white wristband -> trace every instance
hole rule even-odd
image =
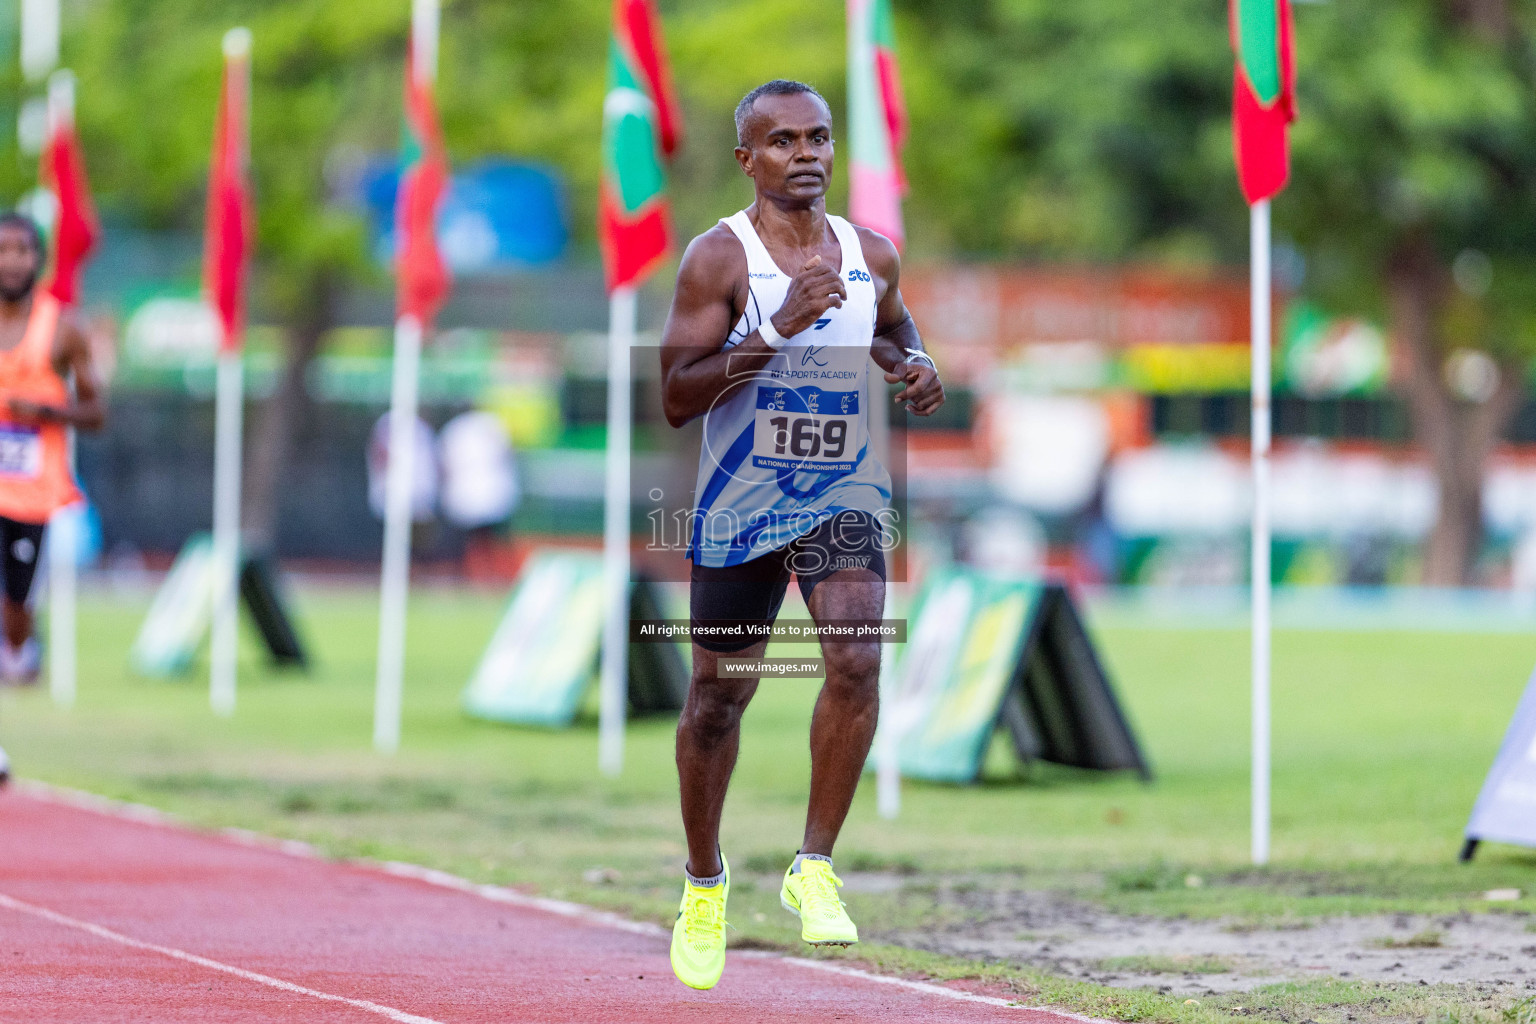
[[[763,341],[772,349],[777,350],[785,344],[786,340],[776,329],[769,318],[764,317],[758,328],[758,332]]]
[[[936,365],[929,354],[924,351],[908,348],[904,349],[910,359],[919,359],[924,360],[932,367],[936,369]]]

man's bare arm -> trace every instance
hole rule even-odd
[[[733,383],[729,371],[747,373],[765,366],[775,353],[756,333],[730,350],[722,350],[732,328],[736,282],[746,279],[746,254],[724,228],[718,226],[692,240],[682,258],[672,304],[663,332],[660,354],[665,415],[672,426],[679,427],[708,410],[720,397],[742,385],[746,378]]]
[[[55,368],[67,381],[72,375],[74,384],[74,400],[62,406],[46,405],[20,399],[10,399],[10,412],[27,420],[62,422],[89,432],[100,430],[105,422],[106,415],[102,384],[93,359],[90,340],[82,324],[71,315],[60,319],[54,362]]]
[[[99,431],[105,425],[106,415],[103,386],[94,359],[90,337],[81,323],[73,318],[67,322],[67,354],[74,383],[74,398],[68,417],[72,425],[89,432]]]
[[[864,228],[857,228],[867,263],[877,283],[877,312],[871,356],[884,370],[887,383],[905,382],[906,386],[893,399],[898,404],[906,402],[910,411],[921,416],[933,415],[944,402],[944,389],[933,361],[927,354],[914,320],[905,306],[899,288],[900,258],[895,246],[882,235]]]

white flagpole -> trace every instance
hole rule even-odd
[[[899,740],[894,723],[894,681],[893,650],[882,644],[878,686],[879,708],[875,747],[878,813],[883,819],[895,819],[900,812],[901,790],[899,766]],[[883,368],[873,363],[864,397],[868,404],[866,417],[871,450],[889,470],[891,462],[889,389],[884,385]],[[889,619],[892,605],[891,589],[893,584],[887,581],[882,617]]]
[[[1271,242],[1270,201],[1266,199],[1251,206],[1251,307],[1252,425],[1251,454],[1253,483],[1252,560],[1252,824],[1252,860],[1257,866],[1268,863],[1270,852],[1270,821],[1271,730],[1270,715],[1271,625],[1270,608],[1271,584],[1270,470],[1271,422]]]
[[[61,17],[59,0],[22,0],[20,15],[20,60],[24,76],[28,82],[37,82],[48,76],[56,66],[59,58]]]
[[[228,718],[236,707],[238,642],[238,588],[240,561],[240,507],[243,437],[243,356],[240,348],[229,344],[230,339],[221,339],[216,381],[216,435],[213,520],[216,585],[210,656],[210,704],[214,713]],[[251,35],[247,28],[235,28],[226,33],[222,49],[227,63],[239,63],[247,80],[240,96],[248,111]],[[248,126],[248,118],[242,113],[240,124]]]
[[[440,22],[439,0],[412,0],[412,22],[413,72],[428,82],[435,82],[437,75]]]
[[[878,813],[883,819],[894,819],[899,815],[901,798],[899,763],[899,738],[894,721],[894,673],[891,649],[882,646],[878,688],[879,702],[878,724],[873,749],[876,771]],[[870,49],[869,0],[848,0],[846,5],[848,90],[851,98],[863,93],[867,102],[879,102],[867,96],[873,59]],[[865,391],[870,449],[890,468],[890,393],[884,384],[883,369],[875,364]],[[890,618],[892,584],[887,581],[883,617]],[[858,216],[860,195],[850,194],[850,219]]]
[[[239,576],[241,465],[243,422],[243,369],[240,351],[221,351],[217,363],[214,523],[214,559],[217,576],[211,647],[210,705],[215,713],[225,717],[232,715],[236,707],[238,636],[238,582]]]
[[[423,327],[415,317],[407,316],[399,318],[396,327],[389,432],[380,617],[375,704],[374,745],[380,752],[391,753],[398,749],[400,739],[404,656],[410,560],[410,550],[419,367]]]
[[[61,510],[50,518],[51,539],[47,545],[50,595],[49,622],[49,690],[55,703],[65,708],[75,703],[77,678],[76,594],[77,572],[75,562],[78,546],[78,506],[71,506]],[[71,430],[68,435],[71,466],[73,464],[74,436]]]
[[[374,747],[381,753],[394,753],[400,743],[405,644],[410,564],[410,539],[420,358],[424,326],[415,316],[402,316],[396,322],[391,401],[381,593],[380,630],[378,644],[374,732]],[[436,78],[439,29],[439,0],[412,0],[412,73],[431,81]]]
[[[71,706],[75,701],[77,686],[77,641],[76,624],[77,598],[78,508],[65,508],[51,517],[52,539],[47,546],[49,593],[49,686],[52,699],[61,706]],[[47,107],[50,130],[73,123],[75,106],[74,76],[68,71],[58,71],[49,78]],[[68,464],[73,472],[75,458],[75,430],[68,426],[65,431]],[[57,59],[57,8],[52,13],[53,60]]]
[[[637,293],[633,285],[615,289],[610,300],[610,320],[604,538],[604,580],[606,601],[601,670],[599,738],[599,768],[606,776],[616,776],[622,771],[626,722],[629,600],[630,441],[631,435],[631,352],[637,328]]]

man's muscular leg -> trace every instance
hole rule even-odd
[[[718,836],[724,800],[739,750],[740,718],[757,689],[758,678],[718,678],[719,658],[760,658],[767,644],[765,640],[738,652],[721,654],[693,644],[693,675],[677,731],[676,754],[683,820],[689,849],[688,871],[696,877],[710,877],[724,870],[718,858]]]
[[[3,613],[0,618],[6,643],[12,651],[18,651],[34,634],[33,614],[28,602],[41,548],[42,528],[6,519],[0,521],[0,557],[4,563],[4,592]]]
[[[814,710],[810,735],[812,770],[810,800],[801,852],[829,856],[850,806],[872,742],[878,718],[880,646],[879,642],[822,640],[827,676]],[[810,600],[811,615],[817,623],[836,620],[877,622],[883,618],[885,581],[873,571],[860,569],[835,572],[816,586]]]
[[[5,640],[12,650],[19,650],[33,634],[33,617],[30,609],[25,602],[6,597],[3,604],[3,630]]]

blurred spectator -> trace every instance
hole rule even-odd
[[[514,451],[507,430],[499,418],[486,411],[468,411],[450,420],[437,435],[438,458],[442,468],[441,510],[446,521],[468,534],[465,562],[467,575],[478,579],[489,575],[497,542],[520,500]]]
[[[989,401],[989,446],[997,458],[992,473],[992,484],[1001,498],[1049,517],[1070,515],[1084,507],[1093,497],[1110,448],[1110,421],[1102,404],[1092,399],[1069,396],[1025,395],[1000,395]]]
[[[419,525],[433,520],[437,503],[439,474],[432,427],[418,417],[415,425],[412,485],[412,520]],[[390,413],[386,412],[376,421],[370,436],[367,452],[369,504],[375,516],[384,519],[390,439]]]
[[[972,566],[1004,574],[1028,576],[1039,576],[1044,570],[1047,552],[1047,539],[1044,531],[1035,517],[1019,507],[994,505],[982,509],[964,523],[961,535],[962,559]]]

